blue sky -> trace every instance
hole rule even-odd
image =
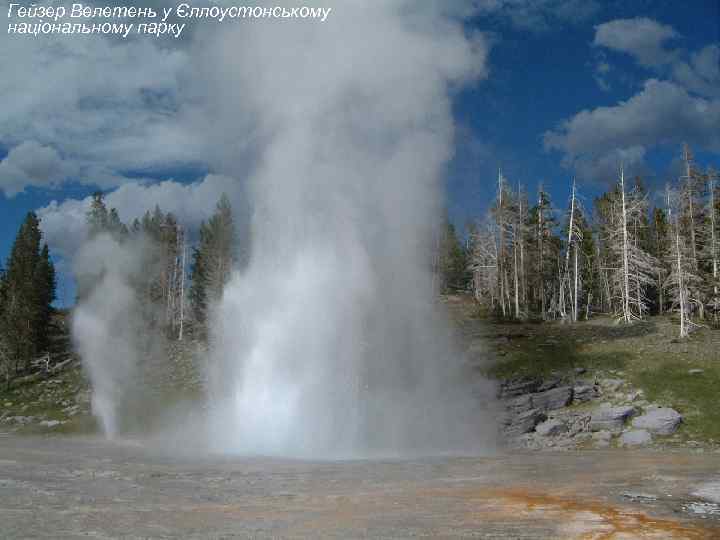
[[[488,50],[485,77],[453,95],[453,111],[456,123],[455,154],[446,171],[447,207],[458,227],[483,213],[492,197],[498,166],[512,183],[522,183],[532,194],[542,180],[559,208],[565,205],[569,181],[575,174],[588,203],[607,186],[619,161],[657,187],[676,174],[681,142],[690,142],[699,164],[720,167],[720,76],[718,69],[720,38],[720,4],[715,0],[680,3],[670,1],[478,0],[454,3],[468,33],[482,33]],[[188,82],[187,66],[197,61],[193,53],[200,31],[176,43],[136,40],[121,44],[97,37],[90,51],[88,40],[64,41],[50,51],[40,38],[21,38],[0,34],[0,95],[5,112],[0,112],[0,259],[5,260],[20,222],[27,211],[42,209],[48,238],[56,255],[73,252],[72,227],[54,226],[66,219],[81,227],[84,197],[101,188],[126,219],[160,203],[194,226],[211,211],[219,195],[231,185],[224,156],[216,155],[217,141],[200,139],[213,101],[224,99]],[[248,140],[239,145],[236,157],[252,163],[252,136],[239,134]],[[72,302],[72,286],[63,279],[59,292],[61,304]],[[237,127],[228,123],[222,131],[231,139]],[[201,65],[193,75],[206,76]],[[0,13],[8,13],[3,0]]]

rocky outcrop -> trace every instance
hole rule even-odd
[[[533,407],[545,411],[563,408],[571,403],[573,398],[573,388],[569,386],[563,386],[532,394],[531,399]]]
[[[624,426],[626,421],[637,412],[635,407],[629,406],[614,407],[608,406],[601,406],[592,413],[589,427],[591,431],[599,431],[603,430],[614,431],[620,431]]]
[[[580,381],[573,386],[573,402],[577,404],[586,402],[596,398],[599,394],[596,387],[594,385]]]
[[[632,423],[633,427],[646,430],[659,435],[669,435],[674,433],[682,422],[683,418],[678,412],[671,408],[654,408],[645,413],[645,414],[634,419]]]
[[[532,409],[521,413],[512,420],[505,431],[508,436],[515,436],[524,434],[533,431],[538,424],[547,418],[545,414],[541,411],[536,409]]]
[[[556,436],[568,432],[568,427],[562,420],[552,419],[542,422],[536,426],[536,431],[539,435],[549,437]]]
[[[556,373],[544,380],[531,377],[520,377],[500,382],[500,393],[505,409],[502,423],[505,439],[509,447],[536,450],[564,450],[581,447],[607,448],[612,446],[635,447],[654,444],[654,435],[667,435],[673,433],[683,419],[675,410],[654,406],[647,402],[642,391],[634,388],[621,378],[604,378],[599,376],[594,380],[580,367],[563,377]],[[600,396],[605,401],[601,404],[591,406]],[[609,372],[616,376],[621,373]]]
[[[504,399],[521,396],[527,394],[537,391],[541,383],[541,380],[537,378],[525,377],[507,380],[501,383],[500,388],[500,398]]]

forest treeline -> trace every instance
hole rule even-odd
[[[626,178],[621,166],[613,188],[595,199],[592,209],[585,208],[576,185],[572,183],[566,209],[556,212],[548,193],[540,186],[533,202],[522,186],[514,188],[502,174],[498,175],[496,198],[486,216],[470,226],[466,244],[462,245],[450,224],[446,226],[442,241],[439,271],[446,289],[470,289],[479,303],[498,316],[511,319],[559,319],[572,322],[588,318],[596,313],[610,314],[627,323],[655,314],[677,312],[680,336],[684,337],[701,324],[717,324],[720,317],[720,192],[717,173],[711,169],[703,171],[696,167],[690,149],[683,147],[683,175],[665,187],[661,204],[651,205],[649,194],[640,177]]]
[[[208,307],[221,297],[236,259],[235,229],[230,201],[225,194],[221,197],[212,216],[201,223],[192,252],[188,253],[188,244],[191,240],[182,226],[171,212],[165,213],[157,204],[153,212],[147,211],[141,219],[135,219],[130,225],[121,222],[116,209],[107,207],[102,193],[95,193],[87,217],[90,240],[102,242],[112,241],[120,246],[129,245],[141,262],[142,271],[130,276],[130,285],[140,304],[143,327],[162,331],[167,337],[181,340],[189,327],[197,337],[204,337],[207,332]],[[87,295],[92,293],[101,281],[102,274],[78,279],[78,304]]]
[[[44,351],[48,350],[50,325],[52,313],[52,303],[55,299],[56,285],[55,270],[47,244],[43,243],[38,218],[34,212],[29,212],[21,225],[6,263],[5,269],[0,271],[0,375],[7,385],[18,374],[30,368],[32,362]]]
[[[486,310],[506,319],[529,319],[575,321],[589,318],[594,314],[610,314],[627,323],[655,314],[676,313],[682,338],[700,325],[720,325],[720,188],[716,171],[698,169],[688,148],[683,148],[683,173],[652,201],[640,177],[627,178],[621,168],[612,188],[594,200],[591,209],[586,208],[575,182],[570,185],[566,208],[558,211],[542,185],[532,198],[522,186],[514,186],[499,173],[495,198],[485,216],[470,225],[463,242],[447,218],[434,248],[433,269],[435,291],[468,290]],[[188,331],[200,339],[206,338],[209,308],[220,299],[237,259],[237,241],[231,205],[225,194],[219,199],[214,214],[190,236],[174,216],[158,207],[132,222],[123,224],[115,208],[107,208],[103,194],[95,193],[86,215],[88,240],[127,248],[140,256],[141,270],[126,278],[140,307],[141,325],[153,334],[181,340]],[[38,216],[30,211],[20,227],[4,268],[0,270],[0,375],[7,381],[26,371],[49,350],[49,331],[56,291],[55,270],[47,244],[43,243]],[[99,265],[92,270],[82,269],[76,277],[78,303],[99,291],[107,266]]]
[[[139,326],[148,329],[148,338],[161,334],[180,341],[188,331],[202,340],[207,334],[208,307],[220,297],[236,259],[235,231],[230,201],[225,195],[221,197],[212,216],[201,224],[195,238],[188,238],[184,229],[172,213],[166,213],[159,207],[128,224],[122,222],[116,209],[107,207],[103,194],[98,192],[93,195],[89,209],[86,214],[87,232],[86,247],[90,246],[94,258],[111,257],[112,250],[101,250],[98,246],[126,248],[137,261],[138,270],[125,277],[139,307]],[[7,384],[17,376],[28,372],[44,358],[50,365],[49,343],[53,305],[56,295],[56,274],[47,244],[43,243],[38,215],[30,211],[18,232],[4,269],[0,269],[0,375]],[[77,303],[81,303],[93,294],[105,294],[103,280],[108,267],[120,261],[107,260],[102,264],[76,269]]]

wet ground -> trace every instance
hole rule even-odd
[[[260,458],[170,458],[137,442],[110,443],[96,439],[19,437],[0,436],[0,537],[7,538],[406,538],[410,537],[527,539],[546,538],[612,539],[647,538],[720,538],[720,507],[712,502],[720,481],[720,454],[650,453],[623,451],[508,454],[470,458],[448,457],[399,460],[312,462]]]

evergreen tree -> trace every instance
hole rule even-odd
[[[86,212],[86,221],[88,225],[89,233],[90,237],[93,237],[108,230],[109,217],[107,208],[104,201],[104,194],[100,191],[93,193],[90,209]]]
[[[17,373],[22,369],[27,369],[35,356],[47,346],[48,327],[52,311],[51,304],[55,297],[55,270],[46,244],[41,249],[41,232],[39,228],[39,220],[34,212],[29,212],[21,226],[12,247],[7,263],[7,270],[0,281],[0,334],[3,338],[2,344],[5,374]]]
[[[202,325],[206,324],[208,313],[208,308],[220,299],[225,286],[229,279],[232,266],[235,261],[235,232],[231,205],[227,196],[223,194],[217,205],[215,213],[208,221],[201,224],[199,233],[200,237],[199,244],[194,250],[192,258],[190,301],[195,320]]]
[[[440,246],[440,253],[439,266],[441,281],[441,291],[446,292],[453,290],[461,290],[466,288],[467,282],[467,257],[464,249],[456,234],[454,225],[445,218],[444,229]]]

